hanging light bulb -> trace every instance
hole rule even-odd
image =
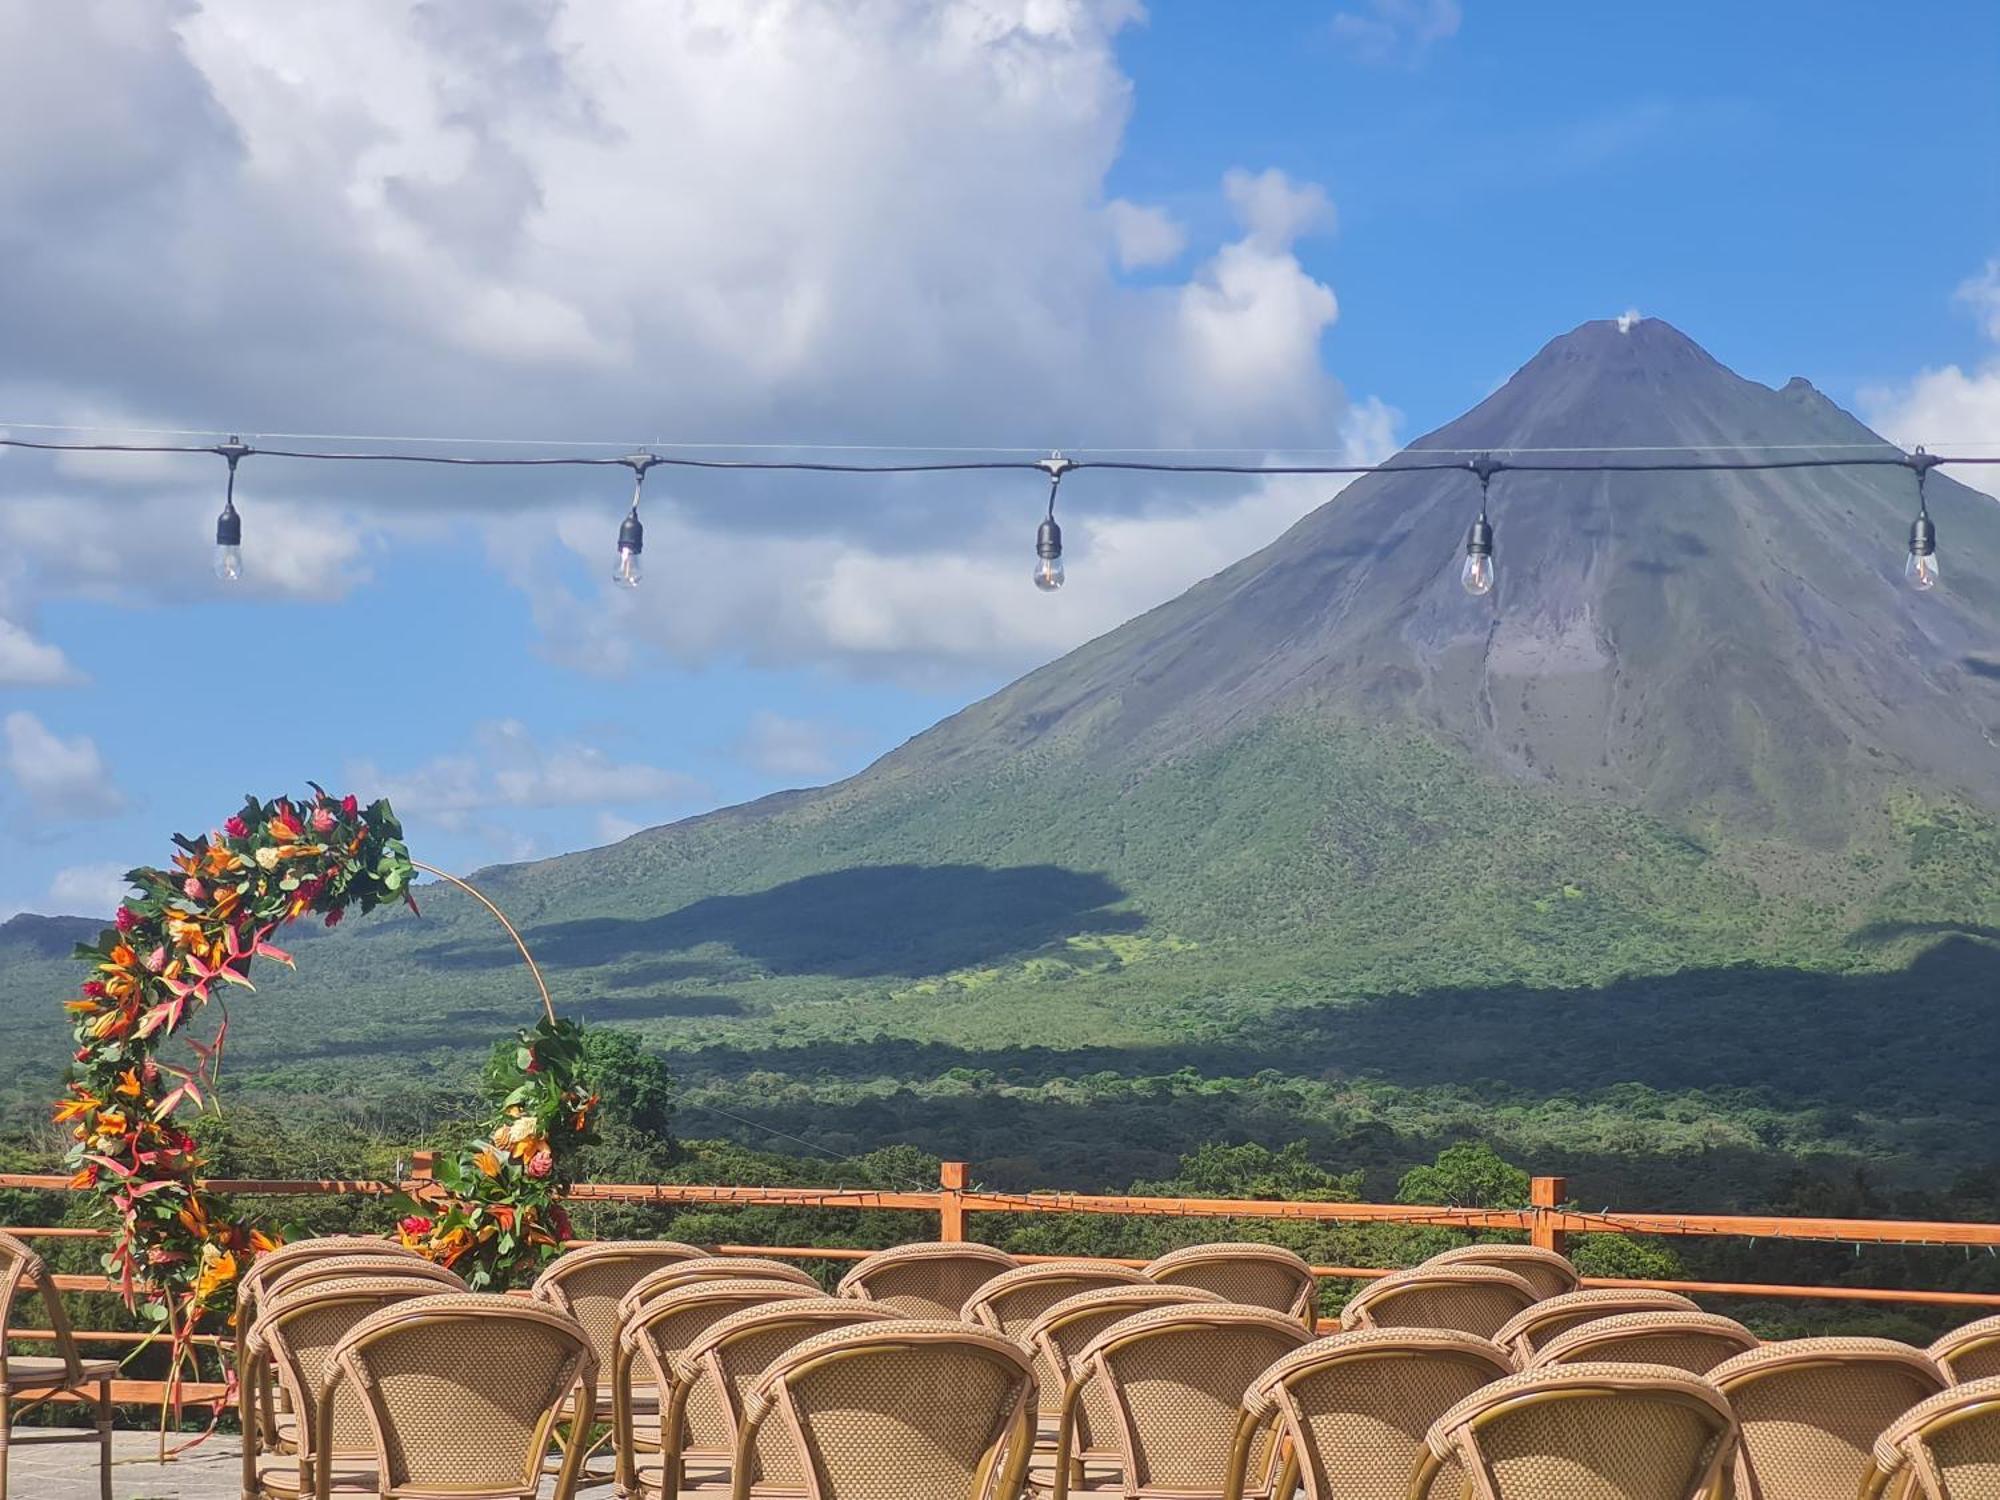
[[[617,558],[612,580],[625,587],[636,589],[642,581],[641,555],[643,551],[644,529],[639,514],[639,502],[646,472],[660,460],[648,453],[635,453],[619,461],[634,469],[635,483],[630,510],[618,529]]]
[[[228,443],[217,447],[215,451],[226,459],[228,467],[224,508],[216,520],[214,572],[219,580],[231,584],[241,579],[241,519],[233,503],[234,482],[240,458],[252,451],[233,434]]]
[[[1911,526],[1905,576],[1912,587],[1919,591],[1927,591],[1935,587],[1940,577],[1936,548],[1936,533],[1934,524],[1928,515],[1924,492],[1924,483],[1927,472],[1939,461],[1919,446],[1907,460],[1916,473],[1918,489],[1919,511]]]
[[[1062,588],[1067,578],[1062,558],[1062,533],[1054,515],[1055,503],[1062,476],[1075,466],[1058,452],[1036,464],[1051,477],[1047,515],[1038,528],[1036,543],[1036,562],[1032,577],[1037,588],[1045,592],[1054,592]]]
[[[1479,515],[1468,530],[1465,547],[1466,555],[1461,571],[1461,583],[1467,594],[1477,597],[1490,593],[1496,580],[1493,552],[1493,529],[1487,517],[1487,501],[1491,476],[1505,466],[1485,456],[1468,465],[1480,481],[1481,503]]]

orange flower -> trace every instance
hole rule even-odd
[[[282,1239],[257,1228],[251,1232],[250,1241],[253,1251],[258,1254],[265,1254],[280,1247],[283,1243]]]
[[[240,892],[233,888],[225,888],[212,904],[211,914],[217,921],[224,921],[234,912],[241,900]]]
[[[119,942],[111,951],[109,969],[130,968],[138,962],[136,952],[128,945]],[[107,965],[99,965],[100,970],[106,969]]]
[[[474,1163],[489,1179],[498,1177],[502,1168],[502,1160],[489,1149],[483,1149],[474,1156]]]
[[[217,1290],[235,1279],[237,1272],[237,1264],[234,1256],[225,1250],[211,1255],[204,1253],[202,1268],[195,1285],[194,1296],[197,1302],[205,1303]]]
[[[81,1015],[90,1015],[97,1014],[102,1008],[95,999],[81,998],[64,1002],[64,1008],[71,1013]]]
[[[86,1093],[80,1093],[75,1097],[59,1102],[54,1117],[54,1123],[63,1124],[79,1117],[91,1109],[98,1107],[100,1101]]]
[[[129,1097],[138,1098],[142,1092],[136,1069],[128,1068],[121,1073],[119,1083],[116,1087],[115,1092]]]

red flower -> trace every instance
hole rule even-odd
[[[549,1176],[553,1167],[552,1154],[546,1147],[535,1153],[526,1164],[526,1173],[532,1178],[541,1179]]]
[[[138,925],[139,916],[128,907],[121,905],[116,914],[114,920],[117,930],[121,932],[128,932]]]
[[[92,980],[84,983],[82,987],[82,994],[87,997],[94,998],[102,998],[106,993],[104,984],[100,981]]]
[[[230,837],[239,839],[248,837],[250,831],[248,826],[240,816],[232,816],[224,823],[224,830]]]
[[[426,1216],[412,1215],[401,1220],[398,1227],[403,1233],[413,1237],[428,1234],[433,1229],[433,1221]]]
[[[358,811],[358,801],[355,795],[349,794],[342,799],[341,808],[343,815],[349,818],[357,817]]]
[[[325,918],[325,926],[330,928],[338,926],[344,914],[344,909],[336,907],[328,912]]]
[[[313,811],[310,821],[313,831],[324,834],[332,830],[336,822],[333,812],[322,804]]]

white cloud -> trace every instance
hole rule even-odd
[[[1317,184],[1293,182],[1285,172],[1272,167],[1254,174],[1238,167],[1225,174],[1222,191],[1255,244],[1282,250],[1309,233],[1331,232],[1335,222],[1334,208],[1323,187]]]
[[[1971,370],[1954,363],[1923,370],[1905,384],[1868,387],[1860,393],[1860,403],[1869,425],[1906,449],[1920,443],[1938,452],[1950,445],[1990,444],[2000,432],[2000,259],[1994,259],[1956,290],[1955,299],[1972,309],[1986,338],[1994,345]],[[1965,466],[1952,471],[1951,477],[2000,499],[2000,466]]]
[[[1105,206],[1105,218],[1110,228],[1119,266],[1128,270],[1165,265],[1178,258],[1186,246],[1186,229],[1162,208],[1134,203],[1123,199],[1114,199]]]
[[[0,685],[17,686],[55,685],[79,682],[80,676],[59,647],[37,639],[21,626],[4,618],[0,618]]]
[[[108,918],[130,891],[124,877],[128,867],[116,864],[99,863],[66,867],[58,870],[51,881],[48,897],[50,913],[103,917]]]
[[[17,709],[5,717],[6,768],[22,794],[29,819],[45,822],[78,821],[110,816],[126,805],[93,739],[85,734],[66,740],[53,732],[33,713]]]
[[[1642,320],[1642,315],[1635,305],[1626,309],[1616,320],[1616,326],[1621,334],[1628,334],[1632,327]]]
[[[596,820],[596,840],[599,845],[617,843],[644,829],[647,825],[642,821],[607,812],[599,814]]]
[[[755,712],[734,749],[744,762],[766,775],[804,782],[823,782],[850,768],[847,757],[864,738],[855,731],[839,724],[782,715],[768,709]]]
[[[1400,61],[1418,63],[1434,44],[1457,35],[1463,19],[1459,0],[1369,0],[1365,10],[1337,12],[1332,21],[1332,34],[1363,61],[1377,65]]]

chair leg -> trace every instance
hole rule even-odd
[[[7,1500],[8,1488],[8,1455],[12,1413],[11,1395],[0,1390],[0,1500]]]
[[[110,1393],[111,1385],[109,1376],[99,1380],[96,1407],[99,1441],[100,1481],[100,1500],[112,1500],[111,1458],[112,1454],[112,1406]]]

